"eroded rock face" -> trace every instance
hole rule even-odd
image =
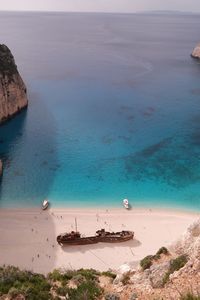
[[[195,259],[200,258],[200,218],[190,226],[189,227],[186,232],[182,235],[180,239],[171,246],[171,250],[177,254],[179,255],[186,254],[192,259]]]
[[[180,293],[183,295],[188,293],[188,291],[192,291],[195,295],[199,295],[200,269],[200,218],[191,224],[184,234],[175,242],[169,247],[170,254],[161,256],[158,260],[154,260],[152,266],[144,271],[139,267],[136,269],[129,269],[129,265],[124,265],[119,268],[116,279],[109,287],[109,291],[119,294],[121,300],[133,299],[144,300],[161,299],[172,300],[180,300]],[[173,268],[171,268],[173,260],[180,255],[187,255],[188,260],[185,265],[181,267],[176,264],[173,264]],[[129,274],[129,279],[127,284],[123,284],[123,274]],[[165,275],[169,275],[169,277]]]
[[[165,275],[169,270],[170,266],[170,261],[168,261],[160,264],[154,265],[150,268],[150,277],[149,277],[151,284],[153,288],[161,288],[163,286],[163,282]]]
[[[195,58],[200,59],[200,42],[194,49],[191,55],[194,59]]]
[[[26,87],[17,69],[14,58],[11,52],[7,46],[0,44],[0,123],[10,118],[28,105]]]
[[[2,175],[3,171],[3,164],[1,159],[0,161],[0,177]]]

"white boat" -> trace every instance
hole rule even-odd
[[[48,200],[44,200],[42,204],[42,208],[43,210],[47,209],[49,205],[49,201]]]
[[[124,199],[123,202],[124,207],[127,209],[129,209],[129,203],[128,199]]]

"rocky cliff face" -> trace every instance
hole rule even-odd
[[[141,269],[141,267],[134,269],[127,265],[123,265],[123,273],[122,270],[122,265],[119,270],[116,278],[112,284],[108,284],[104,289],[110,294],[116,295],[116,298],[111,299],[130,300],[142,300],[163,299],[168,300],[199,299],[200,283],[200,218],[195,223],[190,226],[185,233],[181,236],[179,240],[169,247],[170,252],[167,254],[162,254],[153,261],[152,265],[144,270]],[[197,298],[182,298],[181,295],[185,295],[190,292],[194,294]]]
[[[1,159],[0,161],[0,177],[2,175],[3,171],[3,164]]]
[[[195,58],[200,59],[200,42],[194,49],[191,55],[194,59]]]
[[[27,95],[26,91],[26,87],[17,69],[14,58],[11,52],[7,46],[0,44],[0,123],[10,118],[28,105]]]

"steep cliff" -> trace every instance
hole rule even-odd
[[[200,59],[200,42],[194,49],[191,55],[194,59],[195,58]]]
[[[3,164],[1,159],[0,161],[0,177],[2,175],[3,171]]]
[[[28,105],[27,95],[26,91],[26,87],[17,69],[14,58],[11,52],[7,46],[0,44],[0,123],[10,118]]]
[[[150,255],[143,259],[143,264],[137,268],[132,268],[131,265],[122,265],[119,269],[116,277],[112,284],[107,284],[103,289],[110,294],[116,295],[119,297],[111,299],[130,300],[151,300],[155,299],[176,300],[190,300],[188,299],[200,300],[200,231],[200,219],[197,219],[180,238],[169,247],[169,251],[164,247],[160,248],[158,252],[154,256]]]

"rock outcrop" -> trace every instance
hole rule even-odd
[[[193,58],[200,59],[200,42],[194,49],[191,55]]]
[[[160,299],[171,300],[171,299],[180,300],[180,294],[185,295],[189,292],[191,292],[195,295],[199,295],[200,281],[200,218],[195,222],[194,222],[180,238],[180,239],[170,246],[170,253],[166,254],[161,254],[158,258],[153,260],[152,265],[148,268],[144,270],[140,267],[134,270],[129,268],[124,265],[118,270],[116,279],[113,281],[113,285],[109,287],[108,292],[117,294],[121,300],[133,300],[131,299],[144,300]],[[128,274],[129,278],[128,283],[124,284],[124,278]]]
[[[28,105],[26,87],[17,69],[14,58],[11,52],[7,46],[0,44],[0,124],[10,118]]]
[[[1,159],[0,161],[0,177],[2,175],[3,171],[3,164]]]
[[[200,259],[200,219],[199,219],[195,222],[194,222],[180,238],[179,240],[172,245],[170,250],[174,252],[179,255],[183,254],[187,254],[190,258],[191,259]]]

